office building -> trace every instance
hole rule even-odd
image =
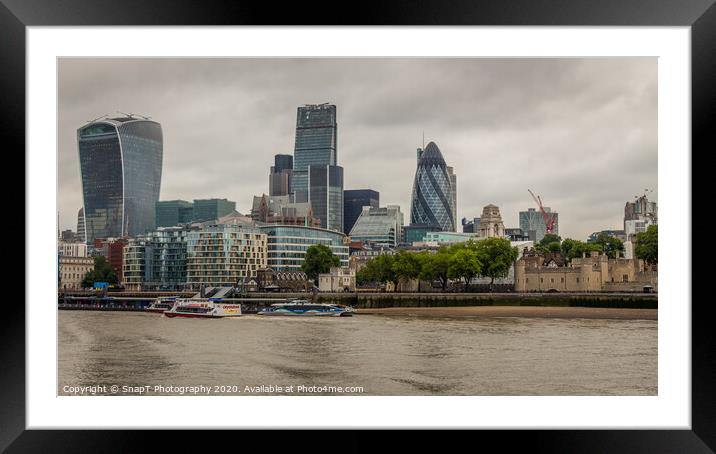
[[[77,136],[84,205],[84,224],[87,244],[92,244],[96,238],[133,236],[155,229],[155,205],[159,198],[162,169],[163,147],[162,130],[159,123],[146,119],[127,116],[97,120],[78,129]]]
[[[80,208],[78,212],[77,219],[77,238],[79,242],[86,243],[85,224],[84,217],[84,209]]]
[[[533,208],[529,208],[528,210],[519,212],[519,228],[522,229],[524,235],[527,235],[530,241],[534,241],[536,243],[542,240],[546,233],[546,226],[544,217],[540,210]],[[554,219],[553,228],[551,233],[557,235],[559,234],[559,228],[558,213],[552,211],[550,207],[543,207],[548,216]]]
[[[462,218],[462,225],[463,233],[475,233],[479,232],[480,218],[474,218],[473,220],[469,220],[466,218]]]
[[[348,267],[349,249],[345,235],[341,232],[320,228],[299,226],[281,225],[260,226],[259,230],[267,235],[268,247],[268,266],[275,271],[300,271],[307,250],[311,245],[322,244],[330,248],[333,254],[339,258],[341,267]]]
[[[311,205],[314,217],[320,219],[322,227],[332,230],[343,232],[343,168],[339,166],[329,165],[324,166],[316,165],[311,165],[309,168],[309,174],[308,199]]]
[[[453,213],[453,217],[455,224],[455,231],[457,231],[457,177],[452,166],[446,166],[451,185],[451,193]]]
[[[297,113],[293,167],[291,179],[291,190],[295,195],[295,202],[308,202],[309,182],[309,166],[315,166],[324,167],[337,165],[337,125],[336,106],[328,103],[317,105],[306,105],[298,108]]]
[[[446,164],[441,152],[434,142],[430,142],[424,150],[418,149],[418,159],[411,200],[411,224],[423,224],[432,226],[442,231],[455,231],[454,204],[450,175],[448,173]]]
[[[274,166],[271,166],[269,178],[269,196],[280,196],[289,195],[291,192],[291,181],[293,169],[293,156],[285,154],[277,154],[274,158]]]
[[[381,209],[368,206],[364,206],[350,233],[351,240],[356,241],[370,242],[379,246],[396,247],[401,242],[403,222],[404,222],[403,215],[398,205],[389,205]]]
[[[374,208],[379,208],[379,192],[369,189],[358,189],[356,190],[345,190],[343,194],[344,202],[344,233],[349,234],[356,221],[361,214],[363,207],[368,206]]]
[[[213,199],[199,199],[193,201],[193,207],[192,222],[201,222],[212,221],[231,214],[235,212],[236,204],[235,202],[224,199],[211,198]]]
[[[417,242],[422,242],[426,235],[430,232],[441,231],[439,227],[434,225],[420,224],[411,224],[411,225],[403,227],[403,237],[402,244],[407,245],[411,245]]]
[[[528,235],[523,232],[521,228],[505,228],[505,235],[509,240],[514,242],[523,241],[530,241]]]
[[[158,201],[156,205],[156,227],[170,227],[177,226],[181,224],[189,223],[193,221],[193,212],[194,208],[193,203],[182,200],[173,200],[169,201]]]

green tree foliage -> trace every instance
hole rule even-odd
[[[636,237],[635,252],[636,257],[642,259],[648,264],[653,265],[658,263],[658,225],[650,225],[646,232],[638,233]]]
[[[561,237],[555,234],[547,233],[535,246],[535,250],[542,252],[560,252],[561,248]]]
[[[103,256],[98,256],[94,258],[94,268],[87,272],[84,277],[82,283],[82,287],[92,287],[95,282],[106,282],[110,284],[117,284],[117,278],[115,273],[111,266]]]
[[[601,246],[601,251],[605,253],[609,258],[616,258],[618,251],[624,251],[624,246],[622,241],[616,238],[605,233],[600,233],[597,238],[594,244]]]
[[[435,280],[440,280],[444,292],[449,281],[449,269],[451,254],[450,249],[443,247],[436,252],[426,254],[423,260],[420,278],[431,282]]]
[[[574,258],[582,257],[583,254],[590,255],[591,251],[603,252],[603,248],[601,244],[593,243],[589,243],[571,239],[568,238],[563,241],[561,245],[561,251],[566,260],[570,261]]]
[[[488,238],[479,241],[475,244],[477,255],[480,261],[483,265],[480,275],[491,278],[491,287],[495,278],[506,277],[510,268],[518,258],[518,251],[516,247],[512,247],[509,240],[502,238]]]
[[[471,279],[480,274],[482,270],[482,264],[479,259],[476,251],[469,247],[465,247],[457,250],[457,251],[451,254],[448,269],[448,277],[453,278],[464,279],[466,289]]]
[[[307,250],[301,269],[312,281],[317,281],[318,275],[322,273],[329,273],[331,267],[336,267],[340,265],[340,261],[338,257],[334,255],[329,247],[322,244],[311,245]]]
[[[396,280],[404,280],[419,279],[422,268],[422,264],[425,254],[421,253],[412,253],[404,250],[400,250],[395,254],[392,268],[396,276]],[[420,291],[420,281],[418,281],[418,291]]]
[[[397,275],[393,269],[394,265],[395,259],[392,255],[384,254],[376,257],[366,262],[366,265],[357,273],[357,282],[362,283],[373,282],[384,283],[388,282],[397,283]]]

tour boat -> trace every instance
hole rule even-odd
[[[165,297],[163,298],[158,298],[148,306],[145,310],[151,312],[158,312],[162,313],[171,309],[174,305],[176,301],[177,297]]]
[[[258,312],[258,315],[279,316],[352,316],[353,308],[335,304],[311,303],[306,300],[294,300],[290,302],[273,304],[269,307]]]
[[[206,318],[217,318],[242,316],[241,305],[227,302],[222,302],[222,298],[193,298],[191,299],[178,299],[172,308],[163,313],[168,317],[183,317]]]

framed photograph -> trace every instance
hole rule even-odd
[[[137,450],[157,433],[136,429],[176,429],[178,443],[199,446],[187,429],[330,429],[354,450],[367,449],[367,429],[475,429],[496,442],[513,429],[521,446],[544,451],[711,452],[716,444],[713,341],[707,307],[692,303],[692,150],[709,147],[715,76],[716,10],[711,1],[593,3],[505,2],[397,2],[362,6],[353,14],[335,19],[319,5],[282,9],[243,3],[146,2],[119,9],[103,2],[1,2],[3,133],[9,150],[26,150],[25,310],[9,309],[4,321],[1,447],[11,453],[32,450]]]

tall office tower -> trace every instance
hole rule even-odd
[[[430,142],[424,150],[418,149],[418,160],[411,200],[411,224],[423,224],[444,231],[455,231],[455,223],[451,182],[444,159],[438,147],[434,142]]]
[[[343,168],[339,166],[327,165],[322,166],[314,165],[310,165],[308,175],[308,196],[313,212],[313,216],[321,220],[321,227],[331,230],[343,232]]]
[[[163,145],[162,130],[159,123],[131,115],[123,117],[96,120],[78,129],[77,134],[84,204],[86,243],[93,245],[95,238],[134,236],[155,229],[155,205],[159,198],[162,169]]]
[[[453,211],[453,218],[455,221],[455,227],[456,227],[455,231],[457,231],[457,184],[456,180],[457,178],[455,173],[453,167],[447,165],[447,171],[450,179],[451,185],[451,192]]]
[[[295,196],[295,202],[308,202],[309,181],[309,166],[337,166],[337,135],[336,106],[325,103],[318,105],[307,105],[298,108],[297,113],[295,143],[291,191]]]
[[[86,243],[85,225],[84,214],[84,209],[80,208],[78,212],[77,219],[77,237],[79,242]]]
[[[544,219],[544,217],[540,211],[534,208],[529,208],[528,210],[519,212],[519,228],[522,229],[524,235],[527,235],[530,241],[538,242],[542,240],[546,233],[546,225]],[[552,212],[550,207],[543,207],[545,211],[554,221],[553,228],[551,233],[558,235],[559,231],[558,212]]]
[[[269,196],[281,196],[290,194],[291,190],[291,180],[293,169],[293,155],[277,154],[275,157],[275,161],[274,166],[271,167],[269,178]]]
[[[345,190],[343,195],[344,201],[344,233],[349,234],[359,216],[361,215],[362,209],[365,205],[374,208],[379,208],[379,192],[369,189],[359,189],[357,190]]]

